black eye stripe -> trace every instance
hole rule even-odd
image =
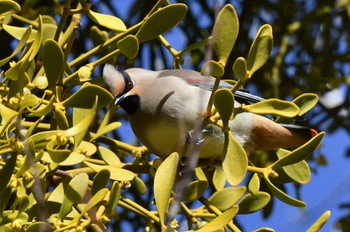
[[[118,96],[120,96],[126,93],[131,90],[134,86],[134,83],[131,78],[129,74],[122,70],[118,70],[122,75],[124,79],[125,85],[123,92]]]

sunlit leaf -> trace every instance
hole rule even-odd
[[[235,62],[232,68],[234,73],[237,78],[244,82],[247,78],[247,71],[246,60],[242,57],[238,57]]]
[[[245,151],[234,136],[233,136],[231,132],[229,132],[225,139],[225,143],[228,143],[225,153],[225,157],[222,164],[227,180],[232,186],[235,186],[241,183],[241,182],[244,178],[246,174],[248,165],[248,160],[247,155]]]
[[[272,29],[271,25],[265,24],[265,25],[261,26],[258,32],[257,33],[249,51],[247,61],[247,68],[250,73],[248,74],[251,76],[257,70],[262,66],[263,66],[268,59],[270,55],[272,49],[273,41]]]
[[[133,181],[135,185],[136,190],[140,193],[143,194],[145,194],[147,190],[147,186],[146,185],[142,179],[140,177],[136,176]]]
[[[208,60],[203,66],[201,72],[202,75],[217,77],[220,77],[224,75],[224,67],[219,62],[212,60]]]
[[[270,181],[268,176],[264,175],[264,178],[269,189],[273,195],[283,202],[290,205],[298,207],[305,207],[306,205],[306,203],[297,199],[294,198],[288,195],[278,188]]]
[[[328,220],[331,214],[332,213],[328,210],[324,212],[321,216],[307,231],[308,232],[316,232],[321,230],[321,229]]]
[[[224,172],[222,166],[215,166],[215,168],[212,181],[213,181],[213,184],[216,190],[219,191],[223,189],[225,187],[226,181],[225,173]]]
[[[166,32],[172,28],[176,25],[182,20],[185,15],[187,11],[187,5],[180,3],[175,4],[170,4],[164,7],[159,9],[154,13],[147,18],[139,30],[136,34],[136,36],[139,42],[140,43],[151,40]]]
[[[299,115],[303,115],[313,108],[317,103],[318,101],[318,97],[316,94],[310,93],[305,93],[303,94],[302,94],[293,100],[293,103],[297,105],[299,107],[300,111]]]
[[[227,4],[222,8],[217,17],[214,25],[213,32],[213,38],[214,46],[215,50],[220,62],[224,67],[226,63],[232,50],[237,38],[239,29],[239,23],[237,14],[234,8],[231,4]]]
[[[218,112],[221,117],[224,126],[223,130],[229,130],[228,127],[228,123],[231,117],[234,105],[234,97],[231,91],[227,89],[217,89],[219,90],[215,91],[214,98],[214,105]]]
[[[107,28],[115,31],[120,32],[126,31],[126,27],[123,21],[116,17],[111,15],[103,14],[95,12],[91,10],[89,10],[88,14],[87,14],[89,18],[99,25],[103,26]]]
[[[123,38],[124,39],[119,40],[117,45],[121,52],[129,59],[133,59],[137,56],[139,49],[139,44],[136,36],[133,35],[129,35]]]
[[[206,190],[208,186],[208,182],[203,180],[195,180],[197,181],[193,181],[184,186],[183,187],[178,193],[181,194],[181,200],[187,202],[191,202],[196,200],[203,195],[203,194]]]
[[[93,141],[100,137],[101,136],[117,129],[122,125],[120,122],[113,122],[109,124],[102,128],[99,128],[95,135],[91,138],[91,141]]]
[[[64,55],[62,50],[58,43],[54,40],[53,39],[49,39],[44,43],[43,56],[43,64],[48,81],[49,85],[48,86],[49,89],[53,89],[56,85],[57,82],[59,78],[63,79],[63,73],[64,59]]]
[[[123,169],[119,167],[111,165],[99,165],[91,163],[84,161],[84,165],[85,164],[92,169],[97,172],[101,171],[103,169],[107,169],[109,170],[111,174],[110,179],[114,180],[123,181],[131,181],[135,176],[135,174],[129,170]]]
[[[106,208],[105,213],[106,216],[109,217],[110,217],[111,214],[115,212],[115,209],[119,201],[121,188],[120,189],[120,185],[118,181],[114,181],[110,190],[110,193]]]
[[[208,199],[211,203],[213,205],[221,211],[224,211],[236,204],[243,196],[246,190],[246,187],[242,186],[238,187],[228,187],[216,192]]]
[[[98,153],[103,160],[108,164],[113,165],[120,163],[120,159],[119,158],[114,152],[104,147],[100,146],[98,148]]]
[[[260,191],[256,192],[258,193],[253,194],[249,193],[246,195],[244,197],[238,206],[239,206],[239,214],[247,214],[255,212],[265,207],[269,202],[271,198],[271,197],[268,193]]]
[[[47,115],[51,110],[52,110],[55,99],[55,96],[52,96],[50,100],[47,104],[40,104],[40,106],[36,109],[32,109],[28,108],[28,110],[31,114],[31,115],[39,117]]]
[[[111,93],[105,89],[97,85],[92,84],[88,83],[84,83],[82,87],[76,92],[74,94],[64,101],[62,103],[63,106],[68,107],[90,108],[94,103],[96,96],[98,96],[98,103],[97,107],[100,108],[105,106],[110,103],[113,99],[113,97]]]
[[[248,191],[254,195],[255,194],[259,192],[260,186],[260,179],[257,173],[254,173],[254,174],[250,180],[248,184]]]
[[[270,98],[272,99],[267,99],[263,101],[253,104],[244,106],[244,109],[249,112],[259,114],[268,114],[286,117],[292,118],[298,115],[300,111],[298,107],[294,103],[278,99]]]
[[[325,132],[321,132],[315,136],[310,140],[306,143],[293,151],[288,155],[278,160],[273,164],[272,163],[271,168],[275,169],[281,167],[288,165],[294,164],[303,160],[310,156],[312,152],[316,149],[322,140],[325,134]]]
[[[157,170],[155,174],[154,181],[154,194],[156,203],[158,210],[160,220],[162,225],[164,222],[164,217],[168,207],[169,201],[177,172],[177,169],[179,161],[179,156],[177,153],[173,153],[167,157],[161,164]]]
[[[238,206],[233,206],[233,207],[227,210],[217,217],[204,226],[197,230],[195,231],[199,232],[216,231],[217,231],[225,226],[230,222],[231,222],[233,218],[234,218],[238,211]]]

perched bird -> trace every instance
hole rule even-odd
[[[200,158],[219,160],[223,159],[224,135],[221,128],[210,124],[201,130],[201,135],[196,138],[191,137],[191,132],[200,125],[200,113],[206,109],[215,78],[208,76],[203,76],[198,72],[190,70],[174,70],[154,71],[138,68],[131,68],[124,71],[118,70],[112,65],[106,64],[103,70],[103,78],[115,98],[115,104],[121,106],[128,114],[131,126],[137,138],[152,152],[163,159],[175,151],[181,152],[186,144],[193,142],[198,145]],[[280,148],[293,148],[302,145],[318,132],[303,126],[278,124],[266,117],[248,112],[244,112],[236,115],[229,125],[231,132],[246,151],[263,150],[270,150]],[[243,91],[236,91],[235,96],[235,107],[239,107],[242,102],[258,102],[264,99]],[[229,83],[222,83],[221,88],[230,87]]]

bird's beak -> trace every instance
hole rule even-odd
[[[120,105],[120,103],[124,100],[127,95],[127,93],[124,94],[120,96],[115,97],[114,102],[115,105]]]

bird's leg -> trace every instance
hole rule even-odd
[[[203,137],[201,138],[198,137],[194,138],[193,139],[193,135],[194,131],[193,130],[191,131],[186,132],[185,142],[186,144],[190,144],[192,143],[196,145],[197,146],[201,145],[203,143],[204,139]],[[202,134],[207,133],[212,131],[211,127],[206,127],[208,128],[203,129],[201,133]]]

